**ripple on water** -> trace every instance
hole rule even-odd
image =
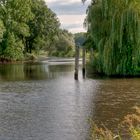
[[[132,111],[131,108],[136,105],[140,105],[140,95],[139,93],[140,89],[139,82],[140,84],[140,79],[100,79],[90,78],[82,79],[80,70],[80,76],[79,81],[74,81],[73,78],[74,68],[72,64],[50,65],[50,66],[45,63],[41,64],[19,65],[13,65],[9,67],[7,66],[4,67],[0,66],[0,126],[0,139],[3,140],[88,140],[89,128],[90,125],[88,121],[89,118],[93,118],[97,123],[104,123],[107,127],[111,129],[115,129],[117,125],[123,118],[126,115]]]

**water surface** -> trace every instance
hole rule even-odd
[[[0,65],[0,140],[89,140],[89,129],[90,125],[88,120],[91,118],[95,120],[96,123],[102,123],[111,129],[115,129],[117,124],[122,120],[125,115],[132,112],[132,107],[136,105],[140,105],[140,79],[135,78],[133,79],[101,79],[89,78],[83,79],[81,76],[81,70],[79,81],[75,81],[73,78],[74,69],[74,65],[69,63],[55,63],[51,64],[43,63],[38,63],[34,64],[22,64]]]

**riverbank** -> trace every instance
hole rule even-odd
[[[34,63],[41,62],[45,62],[48,63],[46,62],[50,63],[53,62],[51,63],[56,62],[73,62],[74,63],[75,62],[75,58],[69,57],[53,57],[43,56],[41,55],[37,56],[30,54],[32,55],[29,55],[22,60],[12,60],[5,58],[1,59],[3,58],[0,58],[0,64],[9,64],[24,63]],[[82,61],[81,57],[79,60],[80,61]]]
[[[88,72],[87,73],[88,77],[95,77],[99,78],[97,77],[102,78],[139,78],[140,76],[140,67],[138,67],[136,73],[134,74],[116,74],[108,75],[102,72],[99,72],[94,64],[90,62],[87,62],[87,66],[86,69]]]
[[[91,121],[91,140],[121,140],[140,140],[140,108],[136,106],[134,107],[133,108],[134,113],[133,114],[129,114],[125,116],[123,121],[117,126],[116,125],[117,133],[115,133],[107,128],[107,127],[103,125],[105,124],[101,124],[99,125],[103,127],[98,127],[98,126],[94,124],[95,123]]]

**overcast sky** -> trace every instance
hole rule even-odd
[[[86,11],[88,4],[89,6],[90,0],[86,0],[88,1],[84,4],[82,4],[81,0],[46,0],[48,7],[54,11],[57,15],[61,23],[61,27],[68,30],[73,33],[78,32],[82,32],[86,30],[83,27],[83,23],[86,15]]]

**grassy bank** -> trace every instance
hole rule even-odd
[[[140,108],[136,107],[134,107],[135,113],[133,114],[128,114],[128,115],[124,117],[124,121],[118,126],[116,126],[118,133],[114,133],[110,130],[104,126],[99,128],[97,125],[95,125],[91,120],[91,140],[140,140]]]

